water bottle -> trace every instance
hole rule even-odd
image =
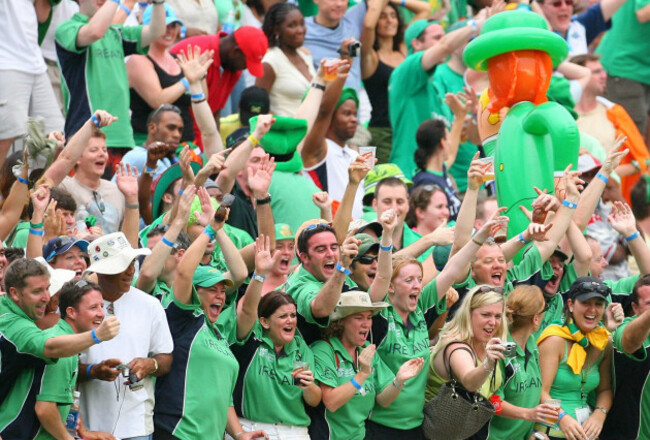
[[[227,33],[230,34],[234,32],[235,24],[235,14],[234,9],[231,9],[228,13],[226,19],[223,24],[222,29],[222,31]]]
[[[73,403],[69,411],[66,421],[66,428],[69,434],[75,437],[76,435],[76,430],[79,417],[79,411],[80,391],[74,391],[73,396],[74,396]]]

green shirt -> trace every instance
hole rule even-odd
[[[283,290],[293,298],[297,305],[297,312],[299,316],[298,327],[303,337],[308,344],[320,339],[320,329],[329,326],[329,317],[315,318],[312,313],[311,303],[323,287],[325,283],[318,280],[301,265],[298,270],[289,275],[286,283],[277,290]],[[358,286],[347,275],[343,287],[343,291],[350,290]]]
[[[8,295],[0,296],[0,357],[1,361],[0,376],[0,434],[4,439],[15,438],[31,438],[36,432],[38,428],[38,421],[33,410],[35,402],[36,391],[31,388],[40,381],[45,364],[50,364],[57,361],[45,358],[44,353],[44,348],[46,341],[50,336],[40,330],[30,318],[10,299]]]
[[[516,356],[497,362],[504,381],[495,393],[500,396],[501,400],[521,408],[535,408],[540,402],[542,386],[539,359],[539,353],[535,338],[532,336],[527,339],[525,351],[517,344],[516,351]],[[520,419],[513,419],[494,415],[490,422],[488,439],[499,440],[527,440],[535,423]],[[515,342],[512,338],[508,333],[508,341]]]
[[[372,361],[373,372],[362,385],[363,392],[357,391],[354,396],[333,413],[322,406],[318,424],[314,419],[311,429],[318,425],[327,435],[321,436],[336,440],[362,440],[365,436],[365,421],[369,416],[375,404],[376,395],[382,392],[392,381],[395,376],[379,356],[375,355]],[[315,371],[319,374],[321,383],[334,388],[349,382],[359,372],[352,358],[339,338],[332,338],[327,341],[322,340],[312,344],[312,349],[315,359]],[[365,347],[370,343],[366,341]]]
[[[78,47],[76,41],[80,29],[89,23],[89,17],[78,13],[70,19],[62,23],[57,27],[55,35],[58,58],[62,76],[61,84],[64,92],[66,112],[65,134],[69,139],[84,124],[97,109],[104,109],[119,119],[103,129],[107,136],[106,143],[108,147],[126,147],[130,148],[135,147],[129,113],[130,103],[129,87],[124,59],[128,55],[136,54],[142,49],[141,42],[142,26],[130,27],[111,25],[103,37],[86,47]]]
[[[635,14],[639,10],[650,4],[650,0],[631,0],[624,2],[612,18],[612,28],[607,31],[596,51],[602,55],[602,63],[609,75],[622,77],[650,85],[650,60],[647,55],[650,51],[650,22],[640,23]]]
[[[429,361],[429,337],[428,330],[431,325],[446,309],[446,296],[438,300],[437,282],[435,278],[423,288],[419,298],[416,310],[409,314],[408,322],[404,322],[394,307],[390,305],[373,318],[372,337],[371,342],[377,344],[377,353],[395,375],[404,362],[419,357],[424,359],[424,367],[418,375],[407,382],[397,399],[387,408],[376,405],[370,417],[372,421],[389,427],[404,430],[416,428],[422,424],[423,416],[422,412],[425,402],[425,391]]]
[[[273,173],[271,184],[268,192],[272,195],[271,206],[275,223],[285,223],[289,225],[292,231],[296,231],[305,221],[316,218],[321,218],[320,210],[312,201],[312,195],[321,191],[313,182],[312,180],[299,173],[295,173],[279,171]]]
[[[196,290],[193,290],[191,304],[184,304],[178,301],[173,294],[166,295],[162,300],[174,343],[173,362],[169,374],[156,379],[156,398],[154,412],[154,423],[168,432],[181,439],[221,438],[225,431],[228,409],[232,404],[232,398],[239,369],[239,365],[229,349],[228,342],[205,317]]]
[[[71,406],[73,402],[73,394],[76,384],[78,373],[78,355],[60,359],[57,363],[49,365],[45,367],[40,385],[40,391],[36,398],[37,401],[56,402],[59,410],[63,424],[65,424]],[[60,319],[55,326],[45,331],[51,337],[76,333],[64,319]],[[55,438],[41,426],[35,440],[50,440]]]
[[[258,321],[246,339],[242,341],[231,340],[231,349],[240,366],[240,372],[233,398],[235,408],[239,416],[256,422],[267,423],[277,423],[307,427],[310,423],[310,419],[306,412],[302,388],[293,384],[292,372],[296,361],[306,361],[313,371],[314,357],[311,350],[298,333],[289,344],[284,346],[280,353],[276,353],[273,343],[263,330]],[[315,380],[320,380],[319,374],[314,371]]]
[[[453,177],[459,193],[464,193],[467,188],[467,172],[474,155],[477,151],[477,146],[468,141],[460,143],[455,161],[449,171]],[[458,74],[449,67],[448,63],[444,63],[437,67],[433,76],[433,84],[437,91],[439,96],[443,97],[448,93],[456,93],[463,90],[465,86],[465,82],[462,74]],[[441,104],[449,114],[453,114],[443,99]],[[448,17],[450,16],[458,2],[452,2],[452,9]],[[466,4],[463,0],[461,3]]]
[[[408,56],[400,65],[393,70],[389,82],[389,110],[391,125],[393,129],[393,139],[390,162],[398,165],[406,177],[411,178],[416,168],[414,156],[417,146],[415,135],[420,124],[424,121],[430,119],[442,119],[449,127],[451,118],[445,111],[441,104],[445,97],[440,97],[433,85],[431,78],[434,69],[425,72],[420,64],[424,52],[418,52]]]

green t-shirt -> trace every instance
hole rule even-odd
[[[640,23],[636,16],[636,12],[650,4],[650,0],[631,0],[624,2],[612,18],[612,28],[607,31],[596,51],[602,56],[601,62],[609,75],[626,78],[646,84],[650,84],[650,59],[648,55],[650,51],[650,22]]]
[[[531,335],[526,343],[525,352],[518,344],[516,348],[516,356],[497,362],[504,381],[495,393],[504,401],[521,408],[533,408],[539,404],[541,395],[542,386],[539,359],[539,353],[535,338]],[[496,440],[527,440],[535,423],[521,419],[513,419],[494,415],[490,422],[489,433],[489,439]],[[512,338],[508,333],[508,341],[515,342]]]
[[[7,240],[7,246],[15,247],[26,248],[29,233],[30,223],[25,221],[20,221],[15,227],[11,233]]]
[[[420,64],[424,51],[409,55],[390,75],[389,86],[389,110],[391,125],[393,129],[393,139],[390,162],[398,165],[406,177],[411,178],[416,168],[414,155],[417,145],[415,138],[415,133],[422,122],[429,119],[442,119],[449,127],[451,118],[445,111],[441,104],[444,98],[439,96],[431,80],[434,69],[425,72]]]
[[[446,309],[446,296],[438,300],[437,283],[435,279],[423,288],[419,298],[416,310],[409,314],[406,324],[392,305],[383,310],[373,318],[372,337],[371,342],[377,343],[377,353],[395,375],[404,362],[419,357],[423,358],[425,363],[421,372],[406,383],[401,393],[387,409],[376,404],[370,418],[372,421],[389,427],[404,430],[416,428],[422,424],[423,416],[422,412],[425,402],[425,391],[429,361],[430,346],[428,330],[430,326]]]
[[[284,346],[280,353],[276,353],[273,341],[266,335],[258,321],[246,339],[242,341],[230,340],[230,347],[240,366],[240,372],[233,398],[236,411],[240,416],[256,422],[267,423],[279,423],[307,427],[310,423],[310,419],[306,412],[302,389],[294,385],[292,374],[296,360],[307,362],[313,371],[314,359],[312,351],[298,333],[289,344]],[[315,380],[320,380],[318,373],[314,371]]]
[[[618,297],[630,295],[632,293],[634,285],[639,278],[639,275],[632,275],[632,276],[624,278],[614,281],[608,280],[604,280],[603,283],[609,287],[612,292],[608,302],[615,301]]]
[[[369,416],[375,404],[376,395],[382,392],[384,388],[390,385],[395,375],[386,365],[379,355],[375,355],[372,362],[373,372],[362,385],[363,392],[357,391],[354,396],[333,413],[322,406],[321,422],[325,421],[328,431],[326,436],[332,440],[362,440],[365,436],[365,421]],[[315,371],[319,373],[321,383],[334,388],[349,382],[355,376],[358,371],[352,358],[339,338],[332,338],[327,341],[322,340],[314,343],[312,349],[315,359]],[[365,347],[370,343],[366,341]]]
[[[78,373],[78,355],[65,358],[61,358],[57,363],[49,365],[45,367],[40,385],[40,391],[36,398],[37,401],[56,402],[59,410],[63,424],[65,424],[70,408],[73,402],[73,394],[76,384]],[[45,331],[51,337],[75,333],[71,326],[63,319],[60,319],[55,326]],[[51,440],[55,438],[41,426],[35,440]]]
[[[79,30],[90,22],[88,17],[78,13],[57,27],[55,36],[62,77],[62,86],[65,98],[66,116],[65,133],[68,138],[78,130],[98,108],[105,110],[119,118],[109,126],[102,129],[107,135],[106,143],[108,147],[134,147],[133,131],[130,122],[129,108],[130,104],[129,86],[124,59],[128,55],[136,54],[142,49],[141,42],[142,26],[130,27],[111,25],[103,37],[86,47],[78,47],[76,41]]]
[[[216,327],[206,320],[197,293],[193,290],[191,304],[182,304],[171,293],[162,298],[162,302],[174,342],[173,361],[169,374],[156,379],[156,398],[154,412],[154,423],[176,437],[182,439],[222,438],[226,426],[228,407],[233,405],[232,397],[239,369],[239,365],[231,352],[227,341],[219,332]]]
[[[275,223],[285,223],[289,225],[292,231],[296,231],[305,221],[316,218],[321,218],[320,210],[312,201],[312,195],[321,191],[311,180],[299,173],[294,173],[279,171],[273,173],[271,184],[268,192],[272,195],[271,206]]]
[[[40,380],[45,364],[53,364],[56,360],[44,358],[44,348],[46,341],[50,336],[40,330],[30,318],[10,299],[8,295],[0,296],[0,357],[1,361],[0,376],[0,432],[4,438],[27,438],[36,432],[38,425],[38,421],[33,410],[36,391],[31,389]]]
[[[455,161],[449,171],[456,183],[459,193],[464,193],[467,188],[467,172],[474,155],[478,151],[477,146],[468,141],[460,143]],[[440,97],[444,97],[446,93],[456,93],[463,90],[465,84],[463,76],[454,71],[449,66],[447,62],[437,67],[433,76],[433,84],[437,91]],[[453,115],[451,111],[443,100],[441,104],[446,110],[448,114]],[[464,0],[457,2],[452,2],[452,11],[454,10],[453,6],[459,3],[465,4]]]

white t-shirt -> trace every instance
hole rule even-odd
[[[262,61],[268,64],[272,67],[275,74],[275,80],[269,93],[271,114],[277,115],[293,117],[310,85],[311,79],[307,79],[287,57],[279,47],[271,47],[267,52]],[[312,77],[315,74],[312,57],[298,49],[297,53],[307,66],[309,73]]]
[[[43,74],[47,69],[38,44],[38,22],[33,0],[1,0],[0,5],[0,70],[11,70],[25,72],[31,74]]]
[[[71,0],[62,0],[59,4],[52,6],[52,15],[50,24],[40,47],[44,58],[51,61],[57,61],[58,59],[55,47],[55,33],[57,26],[61,23],[70,19],[73,15],[79,11],[79,7],[78,4]]]
[[[59,186],[69,192],[74,199],[77,205],[77,209],[75,212],[75,217],[77,221],[82,220],[89,215],[93,215],[97,220],[97,224],[101,226],[104,234],[106,234],[119,231],[125,212],[125,199],[115,183],[101,179],[99,188],[95,191],[81,184],[77,179],[66,176],[63,181]]]
[[[108,318],[110,309],[120,322],[120,333],[113,339],[93,346],[79,355],[81,363],[98,363],[107,359],[116,358],[127,364],[137,357],[145,358],[150,355],[173,353],[173,341],[168,325],[163,307],[157,299],[131,286],[131,289],[114,302],[104,301],[104,309]],[[94,380],[80,384],[81,399],[80,404],[83,419],[88,429],[110,432],[118,438],[126,438],[149,435],[153,430],[154,386],[151,376],[143,379],[144,388],[133,392],[123,383],[127,380],[121,375],[113,382]],[[119,402],[117,396],[119,392]]]
[[[321,187],[319,183],[323,185],[323,190],[327,191],[332,199],[336,201],[341,202],[346,188],[349,182],[348,168],[351,162],[355,160],[359,153],[348,146],[341,147],[330,139],[326,139],[327,149],[326,157],[319,163],[313,167],[304,169],[303,174],[312,179],[317,186]],[[360,218],[363,214],[363,207],[362,203],[364,192],[364,181],[362,180],[358,188],[353,207],[352,214],[354,219]],[[317,180],[321,180],[323,175],[326,175],[326,184]]]

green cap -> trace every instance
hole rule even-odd
[[[487,60],[498,55],[519,50],[539,50],[549,54],[554,68],[568,56],[568,45],[563,38],[547,29],[546,21],[538,14],[523,10],[514,10],[497,14],[491,17],[483,24],[480,35],[469,43],[463,53],[464,62],[471,69],[482,71],[487,71]]]
[[[288,224],[282,223],[276,223],[275,226],[275,239],[276,241],[292,239],[293,240],[295,239],[295,235]]]
[[[439,22],[435,20],[430,21],[426,19],[422,19],[414,22],[409,25],[405,32],[404,37],[404,41],[406,44],[409,55],[415,52],[411,44],[411,41],[421,36],[421,35],[429,25],[435,24],[439,24]]]
[[[299,153],[297,151],[297,147],[307,133],[307,120],[281,116],[275,116],[276,120],[267,134],[263,138],[260,143],[265,152],[269,153],[275,159],[276,167],[276,171],[295,172],[299,172],[303,167],[303,163]],[[257,123],[258,117],[256,116],[250,119],[250,133],[254,132]]]
[[[233,282],[229,279],[224,276],[222,272],[215,268],[211,266],[199,266],[196,270],[193,277],[193,285],[197,287],[211,287],[223,281],[228,287],[233,287]]]
[[[182,172],[180,168],[180,164],[176,163],[163,172],[155,183],[155,188],[153,197],[152,212],[152,217],[157,218],[161,213],[159,213],[162,202],[162,196],[171,185],[178,179],[182,177]],[[190,165],[195,175],[201,169],[201,165],[196,162],[191,162]]]
[[[364,233],[354,235],[354,238],[361,241],[359,248],[358,256],[362,256],[368,253],[369,251],[374,250],[378,253],[379,247],[379,243],[376,239],[369,235]]]
[[[356,104],[358,108],[359,104],[359,99],[356,91],[352,88],[347,87],[342,90],[341,95],[337,103],[335,108],[338,109],[343,103],[349,99],[352,99]]]
[[[394,177],[399,179],[406,184],[409,189],[413,186],[413,182],[405,176],[401,169],[396,164],[389,163],[385,164],[380,164],[375,166],[367,175],[364,181],[364,197],[371,194],[374,195],[377,184],[382,180],[389,177]]]

